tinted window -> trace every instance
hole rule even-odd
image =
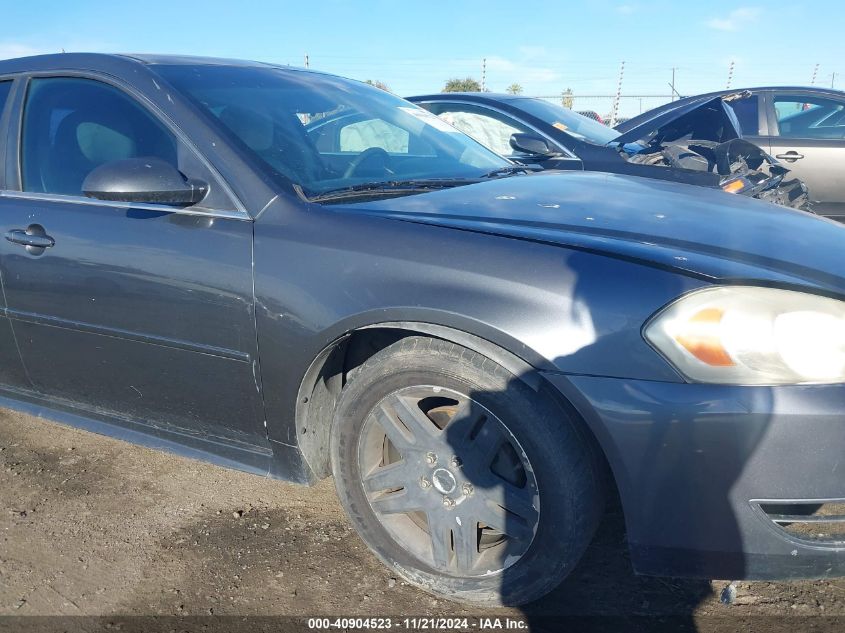
[[[583,115],[556,104],[542,99],[520,97],[507,100],[508,105],[519,108],[553,126],[580,140],[593,144],[604,145],[611,142],[620,135],[618,131]]]
[[[33,79],[28,90],[24,114],[22,153],[23,189],[27,191],[73,195],[82,195],[82,182],[94,168],[111,161],[139,157],[157,157],[178,166],[175,138],[149,112],[120,90],[98,81],[74,78]]]
[[[11,81],[4,81],[0,83],[0,115],[2,115],[4,107],[9,95],[11,89],[12,83]],[[3,156],[0,156],[0,172],[2,172],[3,167],[4,163]],[[0,184],[2,181],[2,175],[0,175]]]
[[[728,106],[732,109],[738,120],[740,125],[740,129],[743,135],[759,135],[758,97],[755,94],[746,98],[731,100],[727,102]]]
[[[487,108],[465,104],[431,103],[424,106],[442,119],[500,155],[509,156],[521,153],[511,148],[509,141],[512,134],[517,133],[533,133],[533,131],[510,118]]]
[[[0,113],[1,115],[10,92],[12,84],[12,81],[2,81],[0,84]]]
[[[300,185],[307,194],[316,194],[360,183],[394,181],[398,179],[472,178],[508,164],[502,159],[424,110],[382,90],[364,84],[319,73],[268,67],[199,66],[160,65],[154,69],[201,108],[231,141],[278,180]],[[375,148],[386,150],[364,156],[363,152]],[[362,124],[345,131],[347,123]]]
[[[826,98],[811,96],[777,96],[774,100],[775,111],[778,123],[779,136],[787,138],[845,139],[845,102]]]

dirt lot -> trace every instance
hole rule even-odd
[[[0,409],[0,616],[110,616],[91,621],[112,626],[110,617],[139,615],[190,616],[359,615],[363,616],[480,614],[477,610],[434,599],[394,578],[363,546],[343,516],[329,480],[312,489],[285,484],[149,450]],[[735,604],[722,605],[718,596],[727,583],[634,577],[629,567],[619,513],[610,513],[589,553],[574,575],[549,597],[524,609],[491,610],[483,615],[518,617],[536,630],[555,630],[549,623],[570,616],[630,617],[648,630],[658,616],[672,616],[668,621],[687,624],[687,630],[749,630],[741,622],[754,622],[754,630],[771,630],[800,616],[845,615],[845,581],[782,583],[738,583]],[[44,630],[72,630],[81,617],[43,620]],[[0,629],[22,630],[22,623],[36,623],[34,618],[0,617]],[[816,617],[800,619],[821,631],[822,623],[845,626],[845,620]],[[193,621],[188,617],[166,620],[184,624]],[[164,630],[189,630],[181,624]],[[203,627],[218,619],[205,617]],[[115,630],[129,630],[118,622]]]

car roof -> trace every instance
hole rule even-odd
[[[537,99],[534,97],[506,93],[474,92],[447,92],[445,93],[436,93],[406,97],[407,100],[414,101],[443,100],[456,99],[466,99],[478,101],[491,101],[502,102],[513,101],[523,99]]]
[[[253,61],[232,59],[195,56],[173,55],[93,53],[72,52],[74,53],[57,53],[0,60],[0,75],[24,72],[60,70],[106,70],[143,65],[204,65],[277,68],[287,70],[319,73],[319,71]]]
[[[631,118],[615,127],[624,134],[644,123],[661,115],[689,105],[710,100],[722,96],[743,93],[743,92],[758,93],[775,91],[782,92],[808,92],[839,97],[845,96],[845,92],[838,90],[817,86],[763,86],[746,88],[729,89],[682,97],[678,99],[656,107]]]

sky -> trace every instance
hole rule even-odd
[[[403,96],[439,91],[450,77],[472,77],[480,81],[486,58],[485,87],[497,93],[518,82],[526,95],[555,97],[568,88],[579,96],[575,109],[608,110],[610,99],[618,90],[622,63],[622,110],[629,115],[666,101],[674,68],[675,90],[684,95],[726,88],[732,63],[731,87],[771,84],[810,85],[817,63],[816,84],[845,89],[845,37],[842,32],[841,3],[833,0],[806,1],[753,0],[693,2],[501,0],[403,1],[378,0],[297,2],[292,1],[148,0],[124,3],[114,0],[1,0],[5,27],[0,38],[0,59],[40,53],[69,51],[166,53],[232,57],[303,66],[307,54],[310,67],[353,78],[384,81],[392,91]]]

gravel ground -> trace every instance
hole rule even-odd
[[[727,581],[694,581],[637,577],[630,571],[619,512],[610,511],[596,539],[576,572],[550,596],[522,609],[477,610],[430,597],[398,580],[367,551],[343,516],[330,480],[311,488],[282,483],[150,450],[6,410],[0,410],[0,629],[17,630],[40,623],[44,630],[73,630],[74,623],[89,623],[78,630],[108,630],[116,616],[186,616],[164,619],[170,630],[181,631],[194,621],[205,631],[226,620],[211,616],[403,616],[463,615],[518,618],[535,630],[556,630],[551,623],[584,618],[602,628],[612,622],[629,622],[618,630],[654,630],[656,622],[670,622],[674,630],[845,630],[845,580],[783,583],[736,582],[736,598],[730,607],[719,602]],[[22,618],[18,616],[107,616],[98,618]],[[129,619],[112,627],[129,631]]]

